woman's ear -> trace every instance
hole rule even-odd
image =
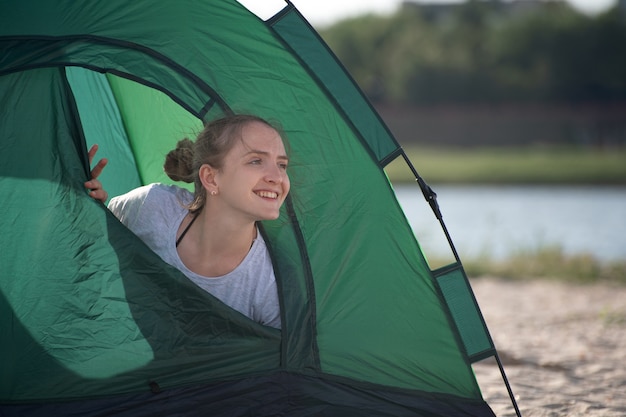
[[[217,184],[215,180],[215,176],[217,172],[215,168],[214,168],[208,164],[203,164],[199,170],[199,178],[203,186],[207,191],[208,193],[213,195],[217,194],[218,190]]]

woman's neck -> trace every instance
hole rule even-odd
[[[222,217],[211,216],[204,211],[197,214],[198,218],[193,223],[177,248],[178,254],[187,268],[200,275],[210,277],[222,276],[232,271],[243,261],[250,249],[257,235],[256,223],[245,224],[230,222]],[[192,220],[194,215],[190,214],[183,221],[179,229],[179,235]]]

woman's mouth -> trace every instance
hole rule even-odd
[[[259,191],[254,193],[263,198],[277,199],[278,197],[278,193],[270,191]]]

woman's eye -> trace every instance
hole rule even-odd
[[[286,170],[288,166],[288,164],[284,163],[280,163],[279,166],[281,169]]]
[[[261,162],[261,159],[254,159],[250,161],[250,164],[254,164],[256,165],[261,164],[262,160]]]

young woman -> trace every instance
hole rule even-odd
[[[167,156],[164,167],[169,177],[176,181],[194,182],[194,194],[180,187],[161,184],[152,184],[135,189],[124,195],[111,199],[108,207],[122,222],[168,263],[182,271],[190,280],[234,309],[265,325],[280,328],[280,312],[275,278],[271,260],[264,241],[257,227],[256,221],[276,219],[291,186],[287,172],[288,158],[283,141],[277,129],[261,118],[249,115],[236,115],[210,122],[198,136],[195,142],[183,138]],[[100,183],[85,183],[94,198],[102,197]]]

